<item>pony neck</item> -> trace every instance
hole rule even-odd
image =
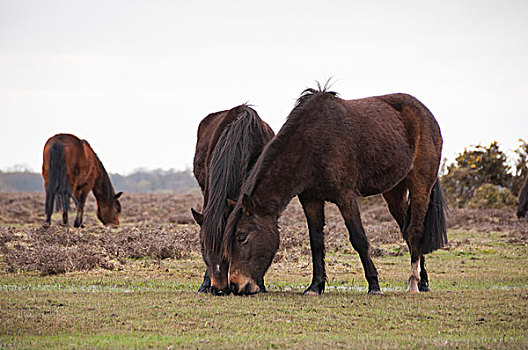
[[[261,209],[266,214],[274,216],[278,218],[287,206],[291,199],[306,189],[308,178],[299,175],[305,173],[301,167],[302,160],[291,162],[281,161],[281,158],[291,160],[291,157],[282,153],[263,171],[258,182],[253,192],[252,199],[257,203],[257,207]]]

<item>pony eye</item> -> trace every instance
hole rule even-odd
[[[238,243],[242,245],[247,243],[248,239],[248,233],[241,233],[237,238]]]

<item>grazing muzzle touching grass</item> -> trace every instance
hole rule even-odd
[[[209,271],[209,275],[211,276],[211,293],[218,296],[229,295],[231,291],[228,284],[228,275],[227,273],[229,264],[225,261],[217,261],[213,260],[206,264]]]
[[[277,219],[272,216],[258,214],[243,204],[243,214],[239,216],[236,226],[232,235],[228,252],[229,264],[229,286],[231,291],[235,294],[241,294],[248,295],[266,291],[264,284],[264,275],[270,266],[275,255],[279,247],[279,235]]]

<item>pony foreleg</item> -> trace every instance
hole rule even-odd
[[[326,280],[326,276],[324,258],[325,253],[324,240],[324,235],[323,230],[325,221],[324,216],[324,201],[322,200],[310,198],[300,195],[299,198],[306,216],[308,224],[310,240],[310,245],[312,254],[313,274],[311,285],[304,291],[303,295],[319,295],[324,292]]]
[[[382,294],[379,285],[377,270],[370,256],[369,251],[370,246],[363,227],[361,221],[359,210],[356,199],[351,196],[338,204],[338,206],[345,221],[346,226],[349,232],[349,238],[352,245],[358,253],[360,257],[368,284],[368,293],[372,295]]]
[[[206,293],[210,292],[211,288],[211,282],[208,269],[206,269],[204,276],[203,282],[198,291],[198,293]]]
[[[76,217],[74,223],[74,227],[78,228],[84,226],[82,225],[83,217],[84,207],[87,195],[87,193],[81,192],[80,195],[76,196],[77,200],[77,204]]]
[[[64,207],[63,206],[62,221],[64,226],[68,225],[68,209]]]

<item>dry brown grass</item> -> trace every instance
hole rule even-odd
[[[0,249],[7,271],[37,271],[44,275],[97,268],[118,269],[130,259],[152,258],[156,261],[169,258],[177,259],[199,252],[198,226],[193,223],[189,208],[201,208],[201,196],[195,195],[152,194],[125,195],[122,201],[123,208],[122,225],[117,228],[104,228],[95,218],[95,202],[92,196],[88,201],[85,214],[85,229],[60,226],[58,215],[50,227],[42,227],[44,195],[40,193],[0,193]],[[518,221],[511,210],[499,209],[480,210],[472,209],[455,209],[450,212],[448,224],[451,229],[465,229],[480,232],[500,232],[509,237],[511,243],[526,243],[528,239],[528,220]],[[396,224],[381,199],[377,197],[362,202],[362,221],[372,246],[371,255],[378,257],[388,255],[401,255],[408,251]],[[293,199],[279,221],[281,232],[281,246],[274,262],[296,262],[302,257],[310,256],[309,240],[304,215],[297,199]],[[325,238],[327,252],[351,251],[347,230],[336,206],[328,203],[325,212],[326,217]],[[397,249],[385,249],[387,245],[397,246]]]

